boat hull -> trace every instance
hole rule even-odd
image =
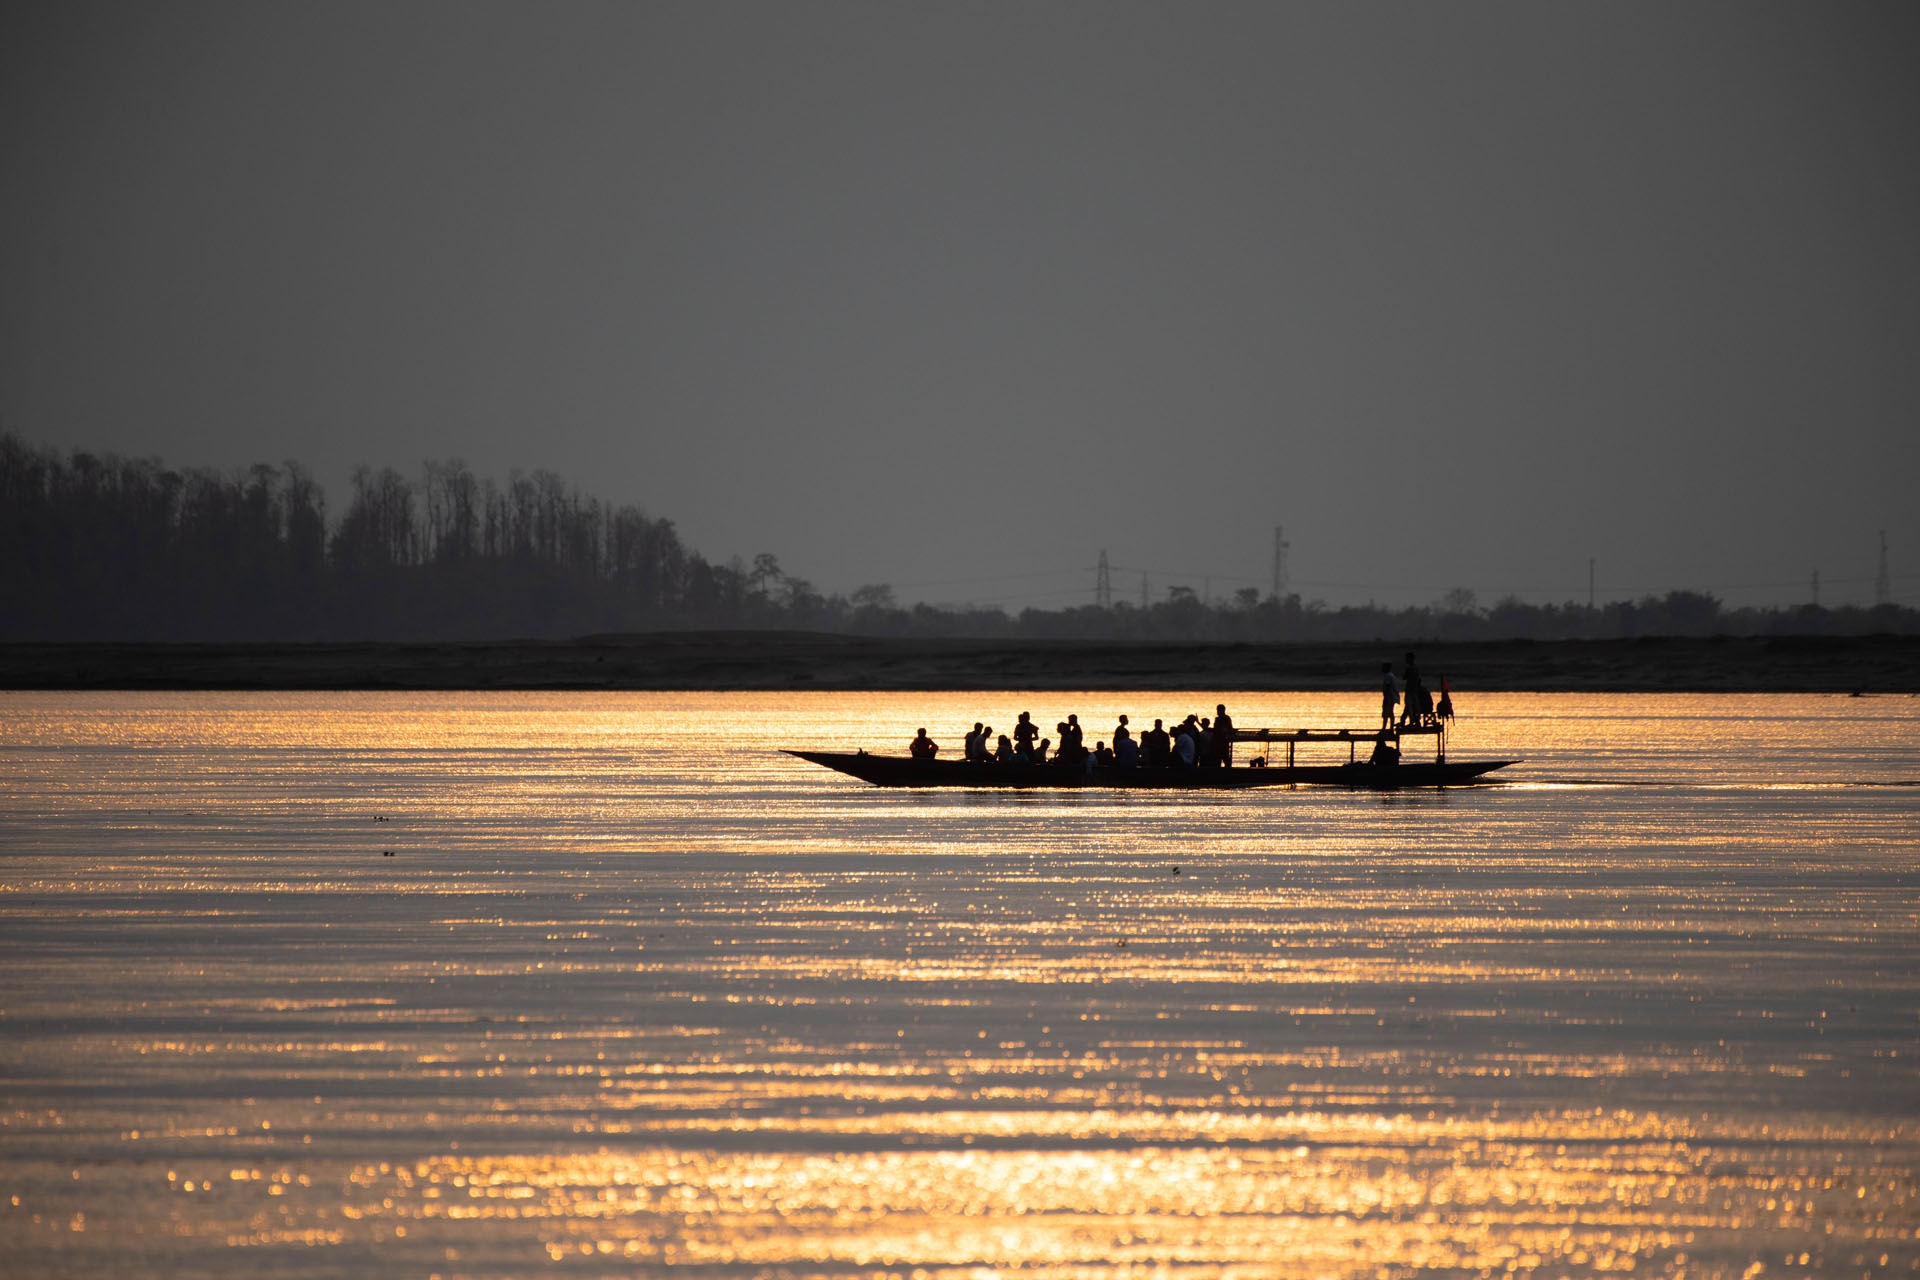
[[[879,786],[1020,789],[1087,789],[1230,790],[1307,784],[1381,790],[1469,785],[1514,761],[1479,761],[1412,763],[1378,766],[1363,762],[1271,768],[1240,767],[1203,769],[1097,768],[1089,771],[1046,765],[924,761],[862,753],[791,751],[787,754]]]

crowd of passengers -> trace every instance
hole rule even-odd
[[[993,728],[977,721],[965,738],[964,761],[976,764],[1054,765],[1065,768],[1167,768],[1186,770],[1231,767],[1235,727],[1223,703],[1211,718],[1189,714],[1170,731],[1156,718],[1151,729],[1134,735],[1127,714],[1120,715],[1110,745],[1104,740],[1087,750],[1076,714],[1056,724],[1057,739],[1043,738],[1028,712],[1021,712],[1011,734],[995,735]],[[1453,720],[1454,712],[1446,679],[1440,680],[1441,695],[1437,706],[1421,677],[1413,653],[1408,652],[1403,680],[1396,680],[1390,663],[1382,663],[1382,736],[1375,762],[1399,755],[1384,735],[1396,728],[1425,727]],[[939,749],[922,727],[908,747],[913,760],[933,760]]]
[[[1004,763],[1055,766],[1065,768],[1153,768],[1198,769],[1231,767],[1235,727],[1223,703],[1210,718],[1191,713],[1169,731],[1161,719],[1154,719],[1153,728],[1134,734],[1128,715],[1120,715],[1110,741],[1100,740],[1089,750],[1076,714],[1057,723],[1054,738],[1042,737],[1029,712],[1021,712],[1011,734],[996,735],[993,727],[977,721],[965,737],[964,760],[976,764]],[[932,760],[939,749],[921,728],[908,749],[913,759]]]

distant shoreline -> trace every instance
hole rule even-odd
[[[1748,637],[1441,643],[1193,644],[883,638],[780,632],[670,632],[557,641],[295,644],[0,644],[0,689],[15,690],[936,690],[1337,690],[1374,688],[1380,663],[1414,649],[1430,682],[1445,675],[1457,689],[1515,691],[1920,693],[1920,637]]]

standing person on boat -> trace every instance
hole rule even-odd
[[[1431,709],[1416,665],[1414,652],[1408,651],[1405,655],[1404,683],[1405,687],[1404,704],[1401,722],[1402,726],[1418,726]]]
[[[966,735],[963,750],[964,760],[969,763],[979,763],[987,758],[985,728],[981,722],[975,722],[972,730]]]
[[[1083,741],[1083,731],[1075,714],[1070,713],[1062,729],[1061,755],[1069,764],[1083,761],[1087,755]]]
[[[1382,707],[1381,711],[1382,729],[1390,729],[1394,723],[1400,698],[1399,686],[1392,672],[1390,662],[1383,662],[1381,666],[1382,676]]]
[[[938,750],[938,745],[929,739],[925,728],[921,727],[917,730],[917,735],[909,745],[909,753],[912,760],[928,762],[933,760]]]
[[[1019,715],[1012,735],[1016,748],[1031,756],[1033,744],[1039,735],[1039,730],[1030,718],[1030,713],[1022,711]]]
[[[1143,762],[1147,767],[1162,768],[1167,765],[1170,753],[1170,739],[1161,719],[1156,718],[1151,729],[1143,733],[1141,743]]]
[[[1133,736],[1129,728],[1129,717],[1122,713],[1118,718],[1118,723],[1113,735],[1113,750],[1116,756],[1120,754],[1123,743],[1130,743]]]
[[[1211,769],[1217,762],[1214,747],[1214,735],[1209,718],[1203,717],[1199,721],[1199,728],[1195,741],[1197,757],[1196,762],[1199,767]]]
[[[1212,742],[1215,761],[1220,767],[1230,768],[1232,764],[1232,746],[1234,738],[1234,725],[1224,704],[1218,704],[1216,710],[1216,715],[1213,722],[1213,738]]]

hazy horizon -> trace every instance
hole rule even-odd
[[[1427,604],[1454,588],[1533,601],[1586,600],[1590,557],[1601,602],[1693,588],[1737,606],[1805,601],[1816,568],[1824,605],[1870,603],[1881,528],[1891,542],[1895,601],[1914,602],[1920,511],[1909,492],[1920,456],[1920,213],[1919,12],[1881,5],[1155,7],[345,4],[317,7],[186,4],[15,4],[0,23],[0,425],[33,442],[222,467],[295,459],[313,467],[339,511],[349,470],[461,457],[483,476],[546,468],[611,503],[638,503],[716,563],[765,551],[827,592],[891,582],[904,600],[1050,606],[1091,600],[1096,556],[1108,552],[1116,600],[1212,579],[1214,595],[1270,584],[1274,525],[1288,530],[1292,591],[1331,603]]]

